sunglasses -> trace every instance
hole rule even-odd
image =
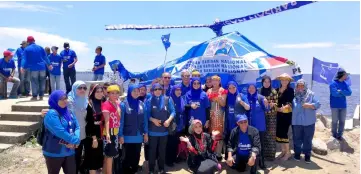
[[[165,79],[171,79],[171,77],[162,77]]]
[[[163,89],[159,88],[155,88],[154,91],[159,91],[157,90],[161,91]]]
[[[76,89],[81,90],[82,89],[86,91],[87,89],[87,87],[79,87]]]

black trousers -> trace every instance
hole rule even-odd
[[[58,174],[60,173],[60,169],[63,168],[63,170],[64,174],[76,174],[75,157],[73,154],[72,156],[62,157],[50,157],[44,156],[45,158],[48,174]]]
[[[247,164],[250,157],[251,156],[246,157],[237,155],[234,155],[233,158],[235,162],[235,164],[233,164],[232,168],[238,171],[239,172],[245,172],[246,168],[248,164]],[[256,161],[254,165],[253,166],[249,166],[251,167],[250,172],[250,174],[256,174],[257,172],[257,158]]]
[[[126,143],[124,144],[123,145],[123,152],[125,152],[125,159],[123,162],[123,170],[125,174],[134,174],[138,171],[140,156],[142,143]]]
[[[168,137],[166,149],[166,163],[167,165],[171,165],[175,163],[177,158],[178,146],[180,142],[179,137],[180,137],[180,133],[176,133],[172,135],[168,135]]]
[[[164,170],[165,158],[166,149],[167,141],[168,136],[149,136],[149,172],[154,172],[155,164],[157,158],[159,171]],[[158,159],[157,157],[158,155]]]
[[[73,83],[74,84],[76,80],[76,70],[74,69],[65,68],[67,69],[63,69],[63,74],[64,80],[66,87],[66,92],[69,93],[71,91]]]
[[[264,149],[265,145],[264,147],[265,135],[265,131],[260,131],[259,133],[261,145],[261,148],[259,156],[259,164],[260,166],[264,165]]]
[[[76,169],[76,173],[78,174],[80,171],[80,173],[84,173],[84,168],[82,164],[83,164],[83,160],[82,156],[83,152],[83,148],[86,142],[86,139],[85,139],[81,140],[81,141],[78,147],[78,148],[75,149],[75,155]]]
[[[48,69],[46,69],[46,77],[47,79],[45,84],[46,84],[45,90],[46,88],[45,92],[48,92],[49,96],[52,92],[50,78],[50,74]]]

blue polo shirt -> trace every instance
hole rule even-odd
[[[61,57],[63,62],[63,68],[64,70],[68,69],[75,70],[75,64],[72,68],[68,68],[68,65],[72,64],[77,56],[75,52],[76,51],[71,50],[71,49],[67,50],[63,50],[60,54]]]
[[[11,59],[7,62],[6,63],[5,58],[1,58],[3,59],[0,59],[0,73],[6,77],[9,77],[10,76],[13,69],[15,69],[15,63],[13,59]]]
[[[59,54],[53,55],[55,54],[50,54],[48,57],[49,60],[51,65],[53,66],[53,68],[50,72],[50,74],[55,75],[61,75],[61,68],[62,58]]]
[[[24,50],[26,49],[21,47],[17,49],[15,55],[16,53],[16,55],[18,59],[17,62],[18,60],[18,67],[21,67],[21,62]],[[24,68],[26,68],[25,66]]]
[[[94,66],[98,66],[97,67],[101,65],[106,63],[106,59],[104,55],[100,54],[98,55],[96,55],[95,58],[94,62]],[[98,68],[95,72],[94,70],[94,74],[99,74],[103,75],[104,73],[104,67],[99,69]]]

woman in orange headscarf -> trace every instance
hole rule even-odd
[[[227,93],[228,91],[221,87],[221,79],[218,75],[214,75],[213,77],[212,75],[212,83],[213,87],[207,91],[207,95],[210,101],[211,101],[210,120],[210,128],[209,132],[212,133],[218,133],[221,135],[223,135],[225,124],[224,125],[225,117],[225,109]],[[216,152],[218,160],[221,160],[222,158],[223,141],[221,140],[217,145]]]

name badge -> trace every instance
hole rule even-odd
[[[59,63],[55,62],[52,62],[52,65],[55,66],[59,66]]]
[[[229,113],[234,113],[234,108],[233,107],[229,107]]]
[[[153,109],[157,109],[157,106],[153,106]]]

